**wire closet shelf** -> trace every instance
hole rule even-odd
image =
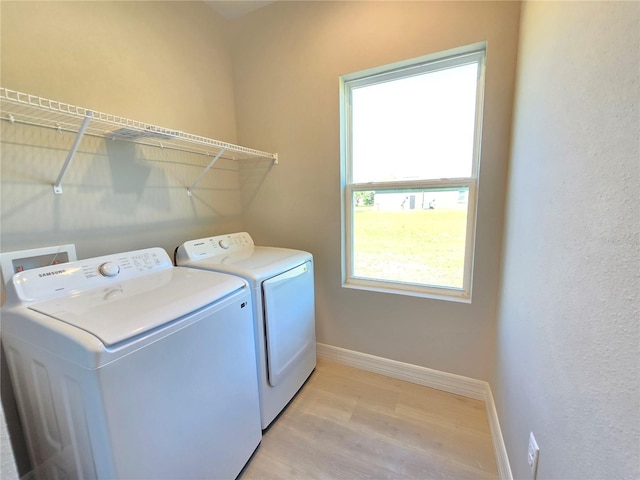
[[[54,129],[58,131],[76,133],[77,137],[69,153],[54,187],[54,193],[62,193],[61,182],[84,135],[89,135],[114,140],[120,140],[145,145],[204,155],[213,158],[188,189],[188,195],[202,177],[219,158],[238,161],[256,159],[268,159],[277,164],[277,154],[265,152],[142,122],[28,94],[0,87],[0,109],[3,120],[12,123],[18,123]]]

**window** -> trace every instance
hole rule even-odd
[[[343,286],[430,297],[470,301],[474,246],[482,109],[485,48],[478,44],[437,55],[343,76],[341,80],[341,107],[343,238]]]

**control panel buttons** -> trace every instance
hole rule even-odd
[[[220,247],[224,249],[228,249],[230,245],[227,239],[222,239],[218,241]]]
[[[99,272],[104,276],[109,277],[113,277],[117,275],[120,271],[120,268],[118,264],[111,262],[107,262],[102,264],[99,268]]]

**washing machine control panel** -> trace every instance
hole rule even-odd
[[[48,299],[90,289],[110,286],[115,282],[127,280],[152,272],[173,268],[172,262],[166,252],[160,248],[145,249],[48,266],[24,271],[14,275],[12,282],[18,298],[23,302]]]
[[[179,264],[186,261],[207,258],[236,251],[254,247],[254,242],[250,235],[246,232],[234,233],[199,239],[186,242],[178,248],[176,255]]]

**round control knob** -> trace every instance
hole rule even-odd
[[[116,264],[111,262],[107,262],[99,266],[99,271],[103,276],[110,277],[116,276],[120,271],[120,267]]]
[[[229,248],[229,244],[228,240],[225,239],[221,239],[219,242],[219,246],[224,249],[228,249]]]

